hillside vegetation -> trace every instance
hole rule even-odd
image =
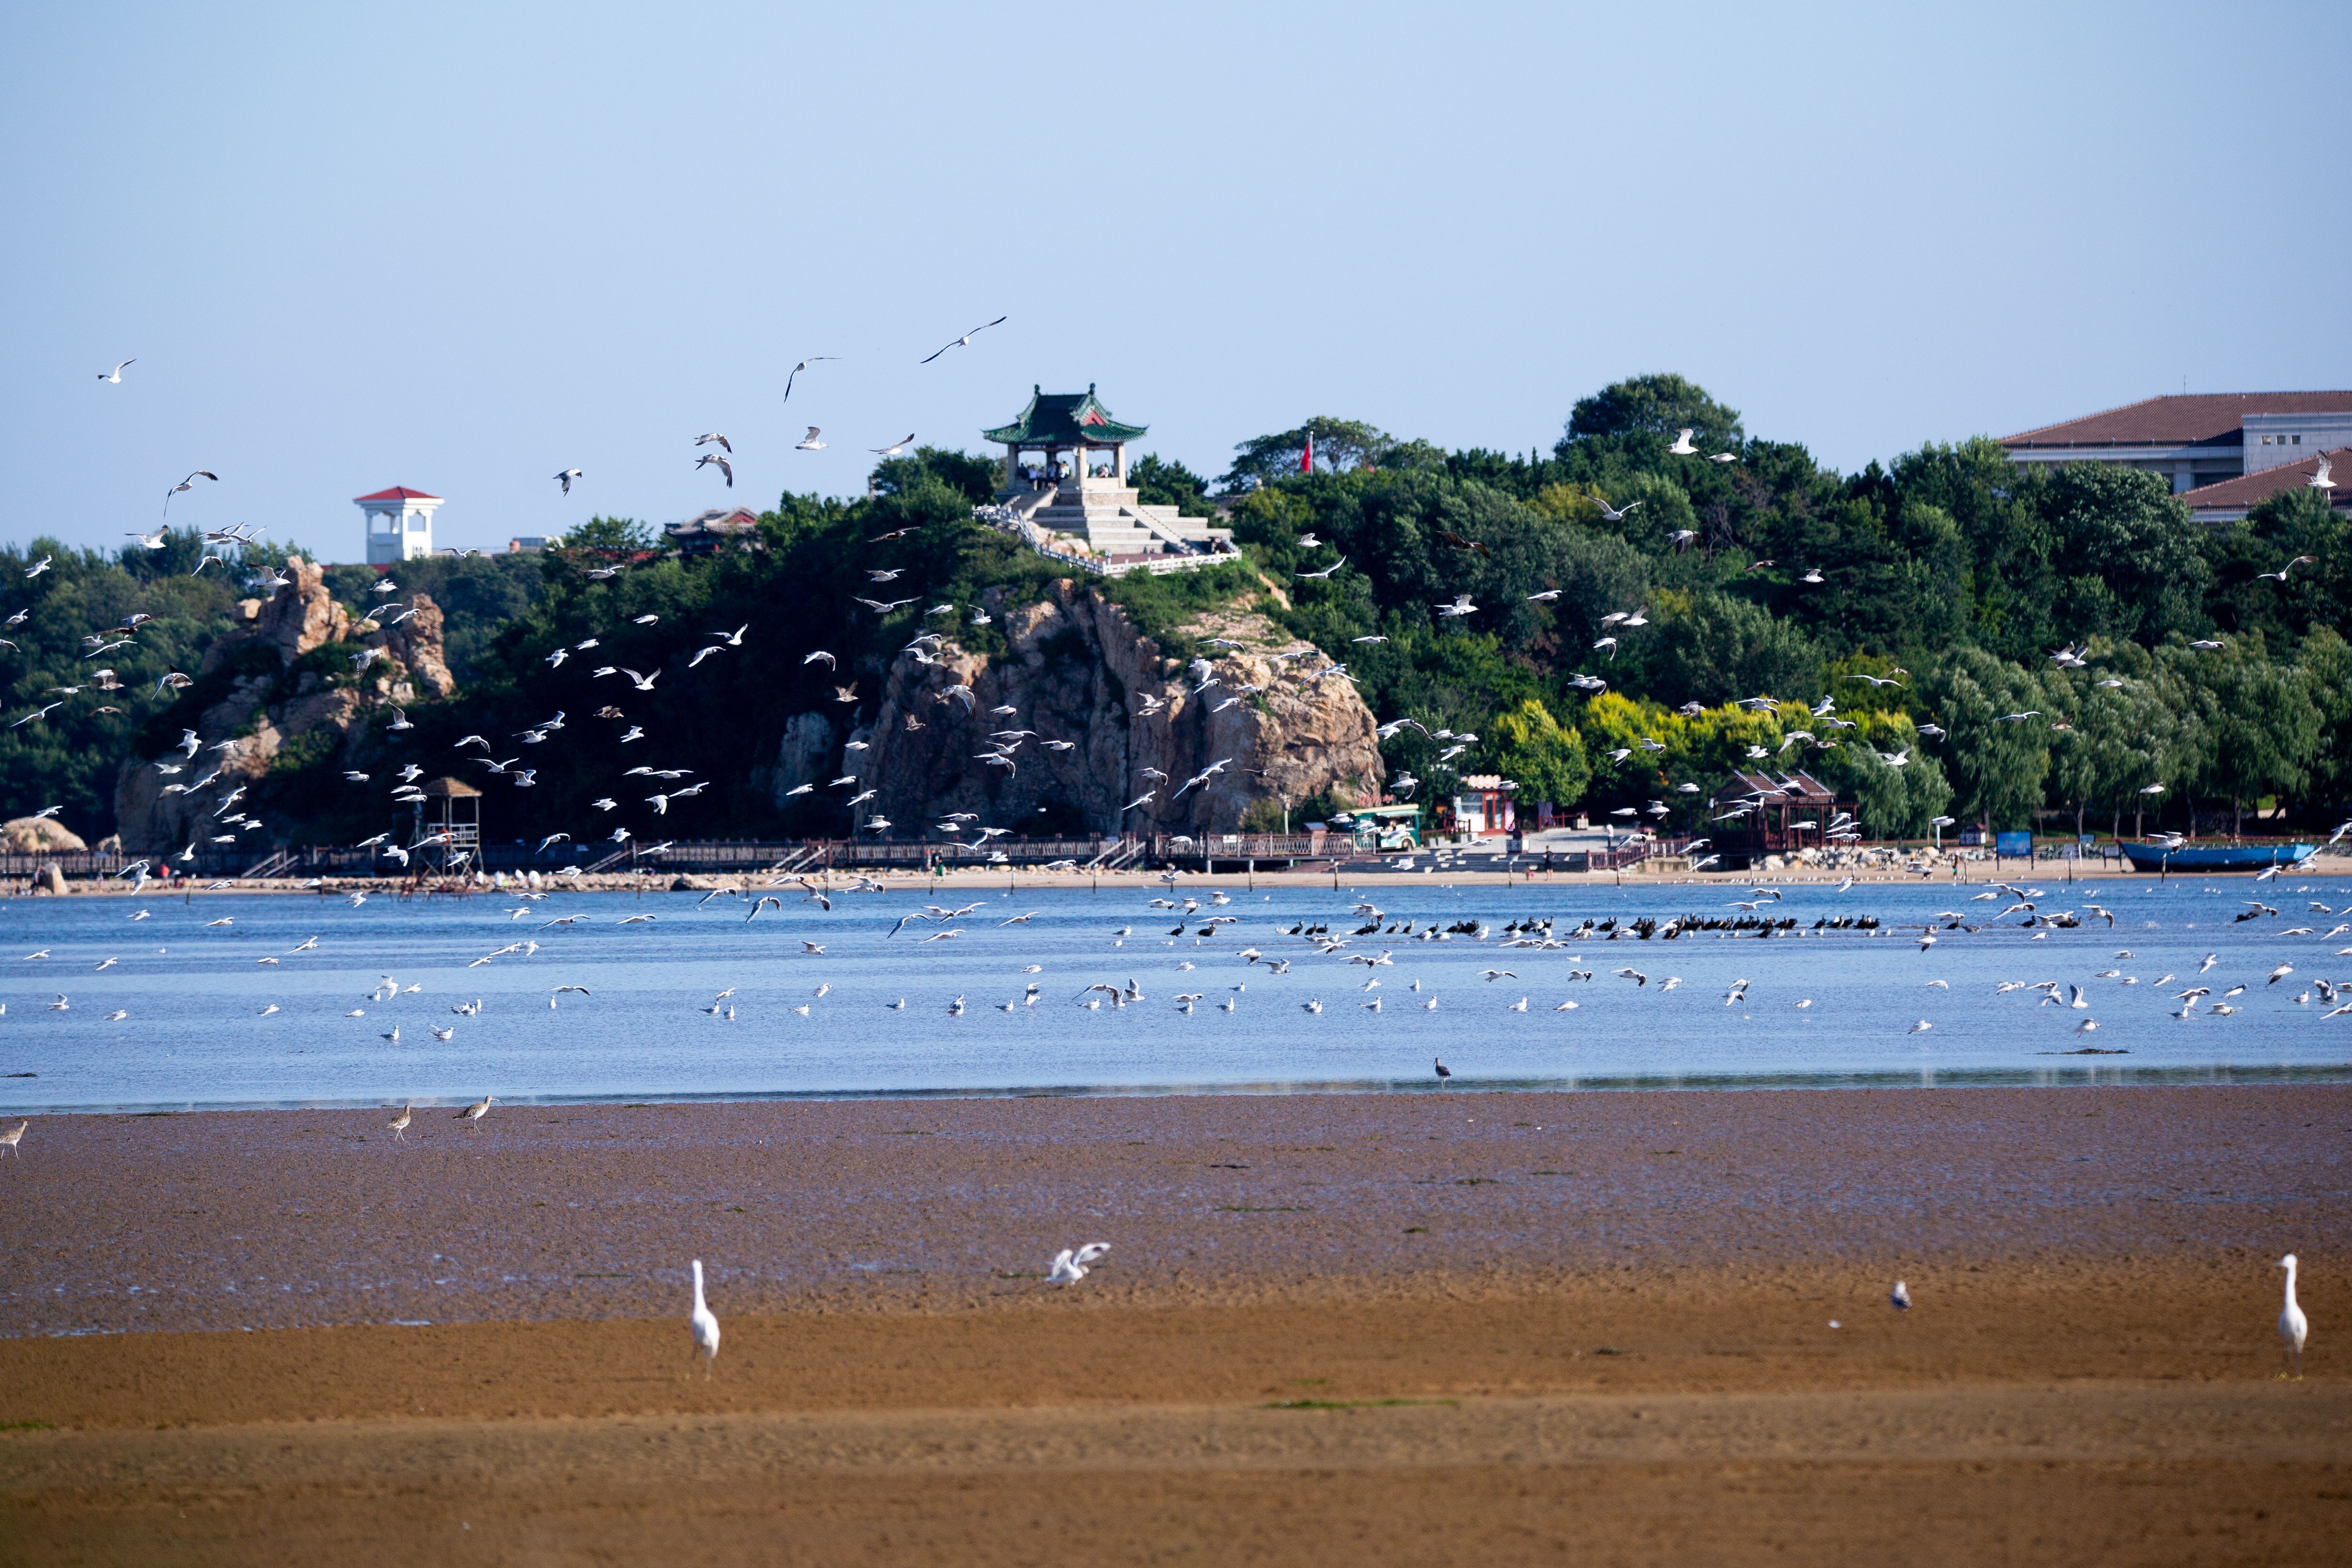
[[[1604,810],[1711,790],[1733,767],[1803,768],[1853,795],[1873,833],[1919,833],[1937,813],[2011,828],[2053,808],[2097,827],[2268,809],[2319,822],[2352,799],[2352,570],[2344,521],[2307,491],[2283,495],[2227,531],[2203,529],[2156,477],[2096,465],[2021,473],[1988,440],[1929,446],[1847,476],[1824,469],[1799,444],[1747,437],[1738,415],[1677,377],[1626,382],[1578,402],[1550,454],[1448,452],[1334,418],[1244,443],[1223,481],[1245,559],[1191,574],[1119,579],[1105,588],[1145,630],[1167,636],[1202,604],[1244,599],[1345,664],[1380,719],[1412,719],[1385,744],[1390,768],[1438,783],[1453,769],[1503,772],[1530,798]],[[847,817],[821,793],[778,809],[771,785],[779,741],[793,714],[869,707],[890,658],[948,602],[965,644],[989,650],[995,629],[966,625],[975,606],[1024,602],[1062,570],[971,519],[994,486],[989,459],[929,449],[878,466],[872,497],[782,497],[752,541],[697,559],[664,553],[643,525],[597,518],[547,555],[405,563],[391,575],[442,605],[457,695],[415,709],[402,756],[456,758],[455,740],[479,732],[516,757],[515,737],[562,711],[567,725],[643,724],[649,759],[712,782],[669,826],[682,838],[844,831]],[[110,830],[115,768],[192,727],[202,695],[155,685],[171,670],[193,674],[277,549],[194,576],[194,536],[176,534],[163,551],[75,552],[47,539],[0,552],[0,637],[6,720],[62,705],[0,733],[0,815],[62,804],[67,825],[92,840]],[[390,825],[380,796],[341,786],[343,758],[272,777],[256,806],[281,841],[346,841]],[[577,831],[591,800],[614,792],[619,764],[548,768],[532,789],[497,796],[498,836]],[[1212,485],[1180,464],[1151,458],[1134,465],[1146,499],[1202,510]],[[341,566],[327,580],[340,600],[375,602],[373,570]],[[152,614],[129,646],[83,657],[132,613]],[[606,664],[660,674],[654,694],[591,673]],[[1441,761],[1440,728],[1478,736],[1466,753]],[[741,626],[743,638],[688,670],[698,650]],[[1696,457],[1667,450],[1683,426],[1697,430]],[[915,601],[877,616],[856,599]],[[1310,433],[1318,471],[1297,472]]]

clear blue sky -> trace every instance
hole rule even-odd
[[[1750,434],[1799,441],[1846,470],[1932,440],[2019,429],[2166,392],[2352,386],[2352,223],[2341,179],[2352,101],[2330,83],[2345,14],[2333,5],[1916,6],[1213,5],[1133,7],[15,5],[0,14],[0,538],[107,545],[155,522],[165,486],[196,465],[224,481],[173,503],[175,520],[251,523],[343,560],[362,554],[356,495],[398,482],[445,495],[440,542],[493,546],[605,513],[663,522],[724,501],[862,489],[867,449],[905,435],[961,446],[1016,412],[1033,383],[1100,391],[1160,450],[1214,476],[1237,441],[1327,413],[1454,446],[1549,447],[1575,398],[1627,373],[1678,370],[1743,412]],[[718,428],[736,441],[737,489],[691,467],[691,437]],[[1006,312],[1012,320],[929,368],[915,361],[969,326]],[[786,370],[814,352],[845,356],[808,374],[782,408]],[[547,476],[576,465],[588,476],[567,502]],[[805,422],[824,427],[826,452],[792,451]],[[120,387],[94,377],[136,355]]]

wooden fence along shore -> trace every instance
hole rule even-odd
[[[574,867],[583,873],[652,873],[705,874],[951,871],[1005,867],[1100,873],[1177,866],[1193,872],[1357,867],[1372,870],[1396,858],[1423,865],[1462,855],[1512,858],[1516,868],[1578,872],[1623,871],[1654,858],[1675,863],[1683,852],[1678,839],[1639,840],[1605,850],[1545,851],[1540,845],[1512,851],[1499,839],[1471,846],[1438,847],[1387,858],[1360,848],[1348,835],[1317,832],[1031,838],[1000,837],[983,846],[854,840],[677,841],[649,846],[567,845],[540,855],[527,843],[482,845],[465,862],[446,868],[429,844],[417,852],[406,868],[372,851],[341,846],[299,847],[266,852],[200,852],[190,862],[169,856],[173,880],[401,879],[426,870],[557,873]],[[37,877],[53,865],[68,880],[118,878],[143,862],[152,877],[166,858],[105,850],[40,852],[0,852],[0,879]],[[1927,852],[1922,844],[1859,846],[1870,850]]]

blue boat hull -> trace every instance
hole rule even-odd
[[[2167,869],[2184,872],[2231,872],[2264,870],[2274,864],[2295,864],[2314,855],[2316,847],[2309,844],[2254,846],[2197,846],[2168,851],[2159,845],[2124,841],[2119,847],[2137,871],[2158,872]]]

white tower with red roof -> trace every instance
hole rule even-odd
[[[433,554],[432,517],[444,499],[426,493],[398,486],[353,498],[366,517],[366,562],[371,565],[383,565]]]

